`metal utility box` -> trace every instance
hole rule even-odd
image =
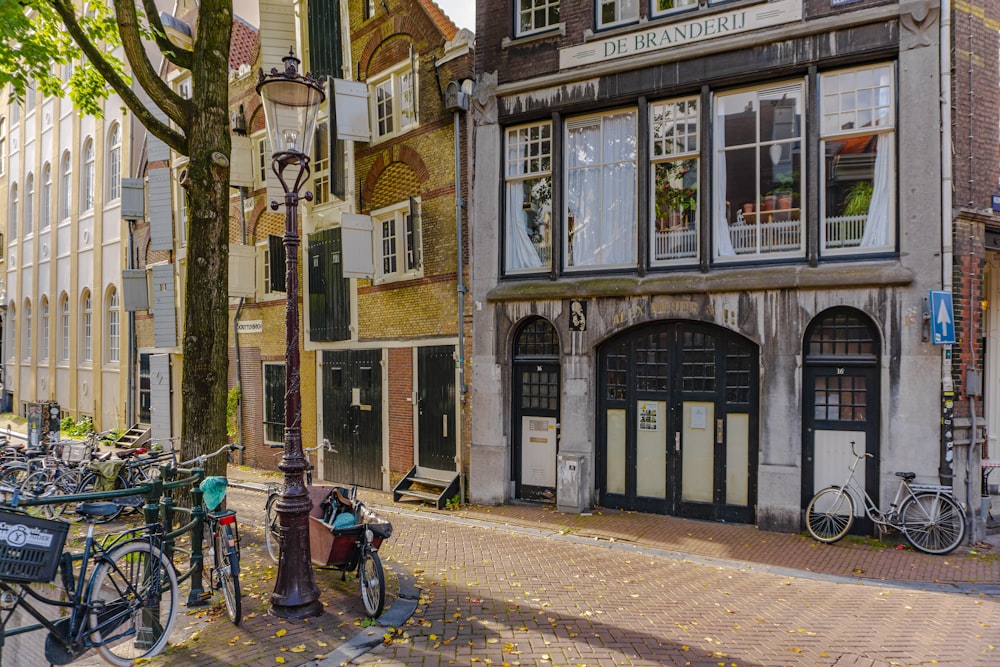
[[[59,439],[61,427],[60,422],[60,408],[58,403],[52,402],[35,402],[27,404],[28,436],[28,447],[33,448],[39,448],[46,444],[50,438]]]
[[[586,456],[582,454],[560,453],[557,460],[557,510],[561,512],[579,514],[589,509],[589,501],[587,491],[587,485]]]

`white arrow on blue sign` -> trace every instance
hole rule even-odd
[[[952,293],[947,291],[930,290],[930,306],[931,324],[933,331],[933,344],[952,344],[956,343],[955,336],[954,317]]]

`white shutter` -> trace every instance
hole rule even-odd
[[[165,441],[172,437],[170,359],[170,354],[151,354],[150,359],[150,412],[151,440],[156,441]]]
[[[172,348],[177,346],[175,289],[174,288],[173,264],[159,264],[151,267],[152,279],[154,325],[154,343],[157,348]]]
[[[373,226],[371,217],[366,215],[342,213],[342,262],[343,278],[374,278],[373,248]]]
[[[336,138],[343,140],[370,142],[371,136],[369,121],[368,90],[367,85],[363,83],[339,79],[332,79],[331,83],[334,91],[336,120]]]
[[[150,250],[173,250],[173,225],[170,169],[155,169],[149,171],[147,178],[149,187],[149,205],[148,212],[150,227]]]
[[[249,137],[233,136],[232,141],[231,156],[230,185],[236,187],[245,187],[252,188],[254,184],[253,174],[254,164],[252,152],[252,141]]]

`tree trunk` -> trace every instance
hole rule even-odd
[[[193,62],[199,64],[192,71],[193,104],[188,126],[189,145],[191,150],[186,189],[188,198],[187,257],[184,314],[182,392],[182,452],[185,459],[214,452],[227,442],[226,423],[228,361],[228,297],[229,189],[231,140],[228,109],[228,54],[232,27],[231,0],[201,0]],[[205,464],[208,475],[225,473],[226,456],[221,456]]]

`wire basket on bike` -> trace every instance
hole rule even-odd
[[[11,512],[0,511],[0,580],[18,582],[51,582],[55,575],[68,531],[69,523],[49,520]]]

